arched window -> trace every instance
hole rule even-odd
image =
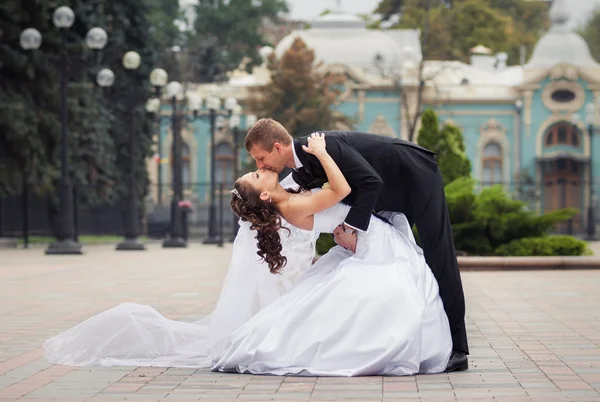
[[[503,165],[502,148],[497,142],[488,142],[483,149],[483,156],[482,160],[483,168],[483,185],[486,186],[502,183],[503,181]]]
[[[215,174],[216,182],[219,183],[223,182],[225,185],[227,187],[232,185],[235,179],[233,176],[233,160],[234,162],[233,154],[233,150],[230,144],[226,143],[220,143],[216,145],[215,152],[215,160],[216,170]]]
[[[567,122],[560,122],[553,125],[547,130],[545,140],[545,146],[564,145],[568,145],[572,146],[579,147],[580,143],[580,136],[578,128],[572,124]]]

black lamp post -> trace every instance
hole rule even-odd
[[[181,210],[179,203],[183,197],[182,173],[181,156],[181,137],[179,116],[177,114],[177,98],[181,95],[182,87],[179,82],[174,81],[167,84],[167,92],[168,96],[171,100],[172,112],[172,136],[173,140],[172,149],[172,195],[170,211],[170,219],[169,234],[168,238],[164,240],[162,246],[165,248],[183,248],[188,246],[183,238],[182,229]]]
[[[75,18],[74,11],[65,5],[56,9],[53,15],[53,23],[61,32],[60,71],[60,110],[61,132],[60,146],[61,166],[61,175],[59,183],[59,195],[60,203],[59,216],[57,220],[56,241],[50,244],[44,253],[49,255],[62,254],[82,254],[81,245],[73,239],[74,235],[73,191],[69,173],[68,144],[67,101],[67,67],[66,38],[67,30],[73,25]],[[106,45],[107,37],[106,32],[100,28],[92,28],[86,36],[86,43],[91,50],[100,50]]]
[[[586,235],[585,240],[590,241],[597,241],[594,213],[594,179],[593,170],[594,166],[593,163],[594,159],[593,146],[593,140],[595,128],[596,106],[594,102],[586,104],[585,117],[588,129],[590,153],[588,179],[588,207]]]
[[[128,189],[126,210],[125,217],[125,239],[116,246],[116,250],[123,251],[145,250],[145,246],[137,240],[139,229],[138,213],[137,184],[135,180],[136,157],[135,159],[136,147],[135,116],[135,98],[136,94],[134,90],[129,96],[130,99],[129,106],[130,119],[129,124],[130,128],[128,145],[129,159],[129,163],[127,175],[127,185]],[[134,51],[129,51],[124,56],[122,61],[125,69],[129,70],[131,75],[139,68],[141,61],[140,55]]]
[[[162,137],[160,127],[160,101],[162,88],[165,87],[168,81],[168,74],[164,69],[156,68],[150,73],[150,81],[155,90],[155,98],[158,102],[158,105],[155,100],[151,100],[153,103],[148,102],[146,108],[148,112],[156,114],[158,121],[157,150],[158,163],[157,164],[157,202],[159,206],[162,206]],[[148,107],[153,108],[157,105],[158,107],[154,110],[149,110]]]
[[[24,166],[22,181],[23,186],[22,191],[23,221],[23,230],[24,248],[28,248],[29,242],[29,179],[29,175],[30,167]],[[40,32],[34,28],[27,28],[20,34],[20,45],[24,50],[33,52],[39,48],[42,42],[42,38]],[[35,71],[35,67],[33,65],[31,70]],[[32,79],[35,72],[31,76]]]
[[[225,110],[221,110],[221,100],[215,96],[210,96],[207,100],[207,108],[209,109],[210,131],[210,144],[211,148],[210,163],[210,183],[209,206],[209,219],[208,236],[203,242],[203,244],[221,244],[221,240],[217,232],[217,219],[216,192],[216,146],[215,142],[216,126],[216,122],[217,116],[231,116],[234,108],[237,106],[237,100],[232,97],[227,98],[225,102]]]

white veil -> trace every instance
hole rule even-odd
[[[280,233],[283,250],[282,254],[287,257],[287,264],[279,275],[271,274],[268,268],[258,255],[254,231],[250,230],[250,223],[240,221],[240,228],[233,245],[231,261],[216,308],[210,315],[196,322],[184,322],[167,319],[150,306],[129,303],[125,303],[98,314],[70,329],[47,340],[44,344],[45,357],[50,363],[77,366],[99,365],[108,366],[117,365],[171,367],[211,367],[211,351],[216,342],[237,328],[263,308],[286,292],[302,274],[311,267],[318,233],[302,230],[286,224],[290,231],[283,229]],[[289,175],[280,183],[287,188],[298,187]]]

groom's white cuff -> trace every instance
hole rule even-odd
[[[358,232],[364,232],[364,231],[355,227],[351,225],[346,222],[344,222],[344,225],[357,231]]]

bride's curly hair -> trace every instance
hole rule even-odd
[[[257,254],[268,264],[270,272],[276,274],[284,267],[287,261],[286,257],[281,254],[282,248],[279,229],[283,228],[289,231],[289,229],[281,225],[281,218],[272,203],[264,201],[260,199],[260,192],[251,187],[250,185],[241,183],[239,180],[235,182],[231,197],[230,205],[234,213],[244,221],[250,222],[251,228],[257,231],[256,237],[258,244],[258,250]]]

